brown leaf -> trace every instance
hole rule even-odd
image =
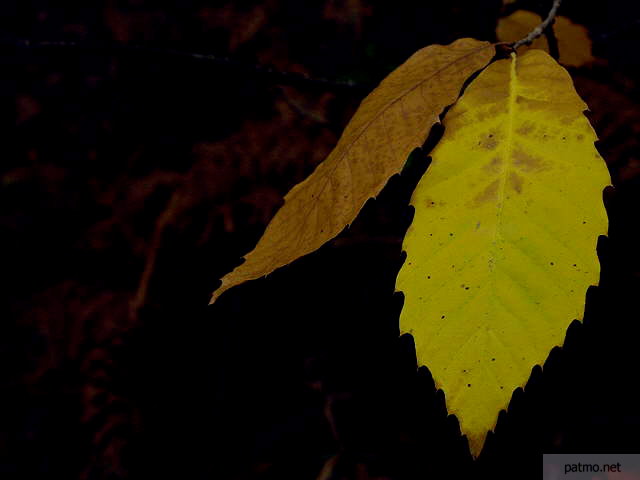
[[[566,17],[557,16],[553,25],[553,30],[558,42],[559,63],[567,66],[578,67],[591,63],[595,60],[591,52],[592,44],[587,31],[585,27],[574,23]],[[514,42],[523,38],[543,21],[541,17],[535,13],[523,10],[518,10],[512,14],[499,20],[496,31],[498,39],[504,42]],[[523,46],[518,49],[520,55],[530,48],[543,50],[549,52],[548,41],[542,36],[534,40],[530,46]]]
[[[226,290],[243,282],[261,277],[319,248],[354,220],[366,201],[380,192],[390,177],[401,170],[410,152],[424,143],[432,127],[445,107],[455,102],[465,81],[472,74],[486,65],[495,54],[492,44],[471,39],[461,39],[447,46],[435,45],[421,49],[383,80],[379,86],[365,98],[344,131],[336,147],[308,178],[293,188],[285,197],[285,202],[270,223],[255,249],[245,257],[246,261],[224,277],[221,286],[212,296],[212,303]]]

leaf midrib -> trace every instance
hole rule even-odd
[[[490,292],[492,300],[496,300],[496,289],[495,285],[496,279],[498,242],[503,238],[501,232],[502,228],[505,194],[507,179],[508,175],[511,170],[512,163],[513,139],[514,121],[517,93],[517,85],[516,54],[512,52],[511,59],[509,82],[509,93],[507,101],[507,113],[508,117],[507,128],[507,135],[504,149],[505,153],[498,192],[498,204],[497,219],[489,256],[493,261],[492,267],[489,268],[489,273],[491,277],[491,287]]]

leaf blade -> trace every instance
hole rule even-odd
[[[408,256],[398,275],[396,289],[405,293],[405,303],[400,317],[401,331],[414,334],[419,364],[430,368],[437,386],[445,391],[449,412],[458,415],[462,432],[467,435],[473,457],[479,454],[487,431],[494,429],[499,410],[507,408],[513,389],[526,383],[532,366],[543,363],[552,347],[562,344],[568,323],[583,316],[585,290],[599,281],[599,265],[595,250],[598,236],[607,234],[607,218],[602,201],[602,190],[611,182],[607,167],[595,148],[596,135],[583,113],[587,106],[578,96],[566,71],[541,50],[531,50],[521,57],[497,61],[484,70],[470,85],[445,118],[445,134],[432,153],[433,162],[421,180],[410,201],[417,211],[402,245]]]
[[[572,22],[569,18],[562,16],[556,16],[552,28],[558,42],[559,62],[566,66],[579,67],[592,64],[595,60],[592,54],[592,44],[587,30],[584,26]],[[499,40],[505,42],[515,42],[524,37],[542,22],[542,18],[535,13],[525,10],[518,10],[510,15],[499,19],[495,34]],[[548,42],[544,35],[534,40],[530,46],[523,46],[519,48],[521,54],[530,49],[539,49],[549,52]]]
[[[493,56],[494,50],[492,44],[471,39],[461,39],[447,46],[433,45],[420,50],[386,78],[363,101],[332,152],[307,179],[295,186],[285,197],[285,202],[272,220],[255,248],[245,256],[245,262],[223,277],[222,284],[212,295],[211,304],[226,290],[243,282],[261,277],[315,250],[342,231],[344,227],[352,222],[366,201],[380,192],[390,177],[400,171],[410,152],[424,142],[431,128],[444,108],[456,100],[464,83],[469,76],[486,65]]]

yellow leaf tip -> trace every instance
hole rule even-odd
[[[488,431],[483,434],[471,435],[468,433],[464,435],[466,437],[470,453],[473,459],[476,461],[481,454],[487,439],[488,435],[490,431]]]

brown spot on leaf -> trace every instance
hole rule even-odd
[[[510,184],[517,193],[521,193],[522,191],[523,179],[518,175],[514,172],[511,172],[509,176],[509,182]]]
[[[476,120],[479,122],[482,122],[490,115],[489,112],[487,112],[479,111],[476,116]]]
[[[488,118],[493,118],[497,116],[502,114],[507,113],[507,107],[505,102],[498,102],[493,104],[490,108],[478,112],[476,118],[480,123]],[[500,100],[503,98],[499,95],[496,96],[495,94],[487,98],[488,99],[490,98],[494,100]]]
[[[502,162],[502,159],[498,156],[496,156],[487,164],[482,168],[489,173],[499,173]]]
[[[495,133],[491,132],[482,136],[479,140],[478,145],[482,148],[488,150],[494,150],[498,145],[498,140]]]
[[[527,122],[523,124],[517,129],[516,128],[516,133],[523,136],[527,136],[535,129],[535,125],[529,122]]]
[[[545,166],[541,159],[527,153],[522,150],[516,150],[512,153],[512,157],[514,161],[514,165],[522,170],[527,171],[538,171],[543,170]]]
[[[495,180],[483,190],[483,191],[476,195],[472,201],[472,206],[477,207],[492,200],[496,200],[498,195],[499,180]]]
[[[516,96],[516,103],[524,110],[534,111],[538,111],[545,107],[545,102],[539,101],[541,100],[530,99],[520,95]]]
[[[493,105],[489,110],[492,116],[496,116],[508,112],[508,108],[506,102],[500,102],[493,104]]]

